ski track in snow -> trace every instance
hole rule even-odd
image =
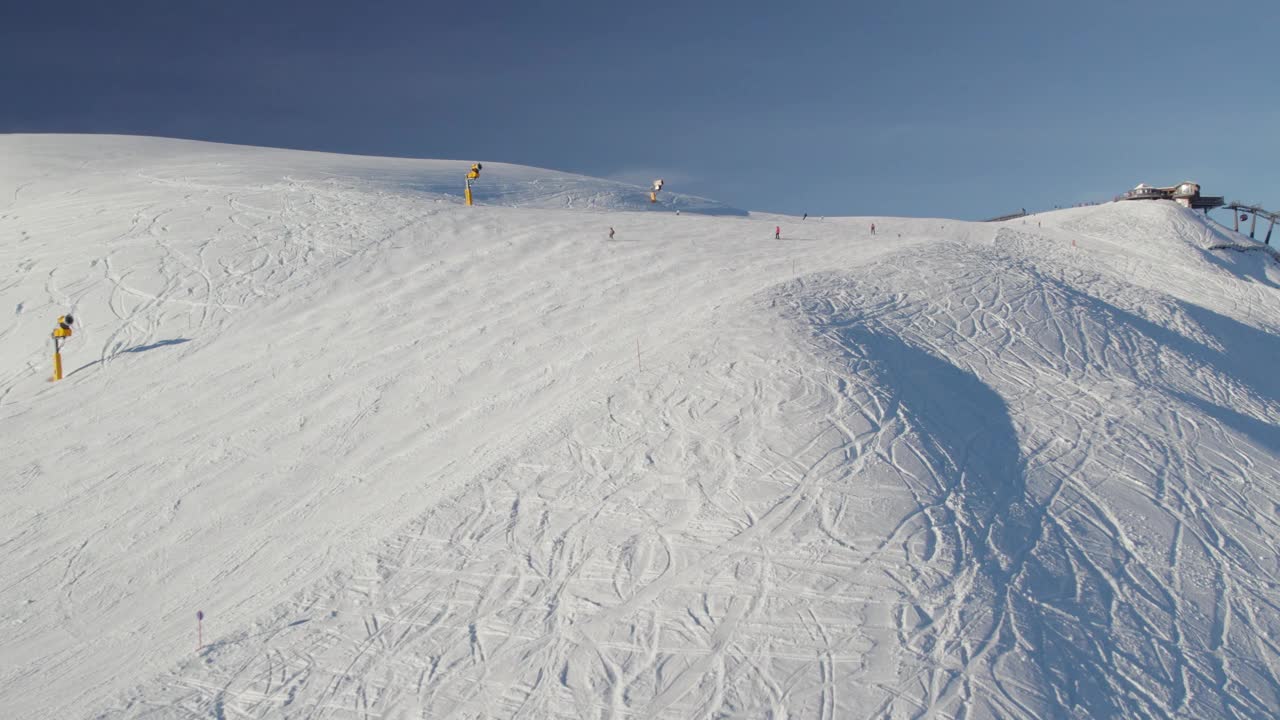
[[[14,184],[0,227],[9,236],[0,293],[9,306],[0,399],[6,525],[0,547],[0,705],[22,716],[187,718],[650,717],[1270,717],[1280,702],[1276,536],[1280,519],[1280,381],[1263,360],[1280,350],[1275,275],[1267,257],[1211,254],[1204,238],[1230,235],[1164,203],[1101,206],[1045,215],[1043,226],[876,219],[882,236],[867,238],[862,218],[783,223],[796,240],[773,242],[773,219],[609,213],[617,190],[555,175],[505,184],[506,207],[462,208],[411,183],[402,190],[306,154],[233,156],[255,171],[222,167],[226,151],[194,144],[185,163],[151,158],[123,176],[108,157],[60,182],[47,176]],[[80,320],[66,382],[44,384],[46,324],[68,310]],[[206,646],[195,654],[190,615],[204,608]],[[305,167],[277,172],[279,157]]]

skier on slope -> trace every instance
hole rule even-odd
[[[609,230],[608,236],[610,240],[613,240],[615,235],[615,231],[613,227],[610,227]]]
[[[780,226],[776,226],[775,229],[775,239],[780,239]]]

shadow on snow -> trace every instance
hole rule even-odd
[[[956,556],[951,587],[961,620],[952,637],[936,638],[948,644],[949,662],[987,666],[997,685],[975,701],[987,704],[986,712],[1068,717],[1081,712],[1093,717],[1111,717],[1141,709],[1115,691],[1108,679],[1115,673],[1115,648],[1107,606],[1075,595],[1078,578],[1065,558],[1067,541],[1060,527],[1047,521],[1046,505],[1027,491],[1028,471],[1008,407],[1002,397],[973,374],[908,343],[891,333],[854,321],[824,328],[824,336],[837,340],[852,370],[884,394],[885,417],[899,416],[913,432],[916,448],[934,469],[937,486],[931,506],[919,509],[935,518],[936,527],[951,540]],[[974,678],[964,669],[945,670],[945,685],[969,684]]]

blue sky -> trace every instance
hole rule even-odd
[[[1280,4],[1270,0],[1219,3],[1157,2],[922,1],[844,2],[528,2],[175,2],[47,3],[8,8],[0,30],[0,132],[93,132],[156,135],[352,153],[512,162],[642,182],[663,175],[669,190],[703,195],[750,209],[821,215],[880,214],[971,218],[1106,199],[1142,181],[1158,184],[1197,179],[1208,193],[1279,207],[1280,101],[1271,89],[1280,60]]]

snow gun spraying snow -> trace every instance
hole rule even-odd
[[[465,197],[465,204],[470,207],[473,203],[472,192],[472,181],[478,179],[482,167],[481,163],[474,163],[470,169],[466,176]]]
[[[55,345],[54,362],[54,371],[52,380],[56,381],[62,379],[62,365],[60,351],[62,341],[72,336],[72,330],[73,318],[70,314],[61,316],[57,319],[57,327],[53,330],[52,335]]]
[[[650,203],[657,203],[657,195],[661,190],[664,183],[664,179],[658,179],[653,182],[650,194]]]

